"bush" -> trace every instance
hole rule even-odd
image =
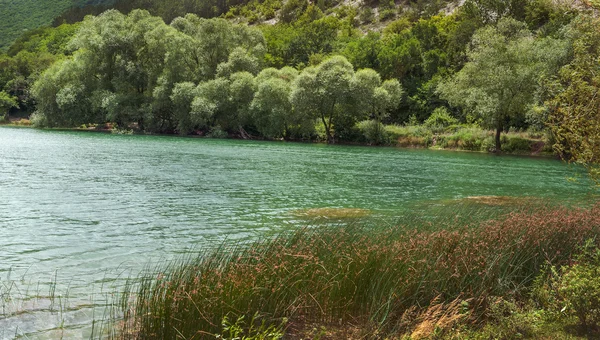
[[[439,107],[434,110],[432,114],[424,123],[424,125],[431,129],[435,132],[443,132],[447,128],[453,125],[459,124],[456,118],[452,117],[450,113],[447,108],[443,107]]]
[[[396,12],[394,9],[381,9],[379,13],[379,21],[382,22],[390,20],[395,18]]]
[[[246,340],[277,340],[282,338],[284,334],[284,330],[287,319],[284,318],[279,326],[273,325],[267,325],[266,321],[258,322],[258,312],[252,318],[248,324],[246,324],[244,316],[238,317],[235,323],[232,323],[226,315],[223,319],[222,324],[223,328],[221,334],[215,334],[215,339],[230,340],[237,340],[241,339]]]
[[[374,21],[374,14],[373,10],[369,7],[365,7],[365,8],[361,10],[359,15],[359,19],[361,22],[366,24],[371,23]]]
[[[224,139],[228,137],[228,135],[221,127],[217,125],[218,126],[213,127],[206,136],[207,138]]]
[[[433,135],[431,131],[425,127],[420,125],[411,125],[405,126],[389,125],[384,127],[390,141],[401,147],[430,147],[433,143]]]
[[[280,12],[279,16],[281,21],[287,23],[291,23],[297,20],[302,14],[308,6],[308,2],[305,0],[288,0],[283,6]]]
[[[442,143],[443,147],[474,151],[488,151],[493,145],[493,141],[489,135],[489,132],[473,127],[461,127],[456,132],[449,136],[444,137]]]
[[[502,151],[507,152],[531,152],[531,142],[526,139],[518,137],[511,137],[503,136],[502,145]]]
[[[374,120],[368,120],[360,122],[356,125],[359,130],[364,137],[367,143],[374,145],[388,144],[390,143],[390,139],[385,127],[382,123]]]
[[[577,318],[582,327],[600,327],[600,250],[592,240],[588,240],[582,249],[581,253],[575,257],[575,263],[571,266],[565,266],[558,270],[554,267],[549,268],[549,275],[544,274],[537,280],[534,292],[534,298],[543,308],[547,308],[557,316],[565,315]]]

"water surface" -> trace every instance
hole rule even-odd
[[[590,191],[588,182],[573,183],[567,180],[574,170],[556,160],[451,152],[289,143],[202,139],[158,136],[135,136],[0,128],[0,296],[3,300],[0,312],[0,339],[25,334],[28,338],[83,337],[89,334],[93,310],[89,305],[98,303],[128,275],[133,275],[148,263],[170,258],[191,248],[197,249],[229,239],[261,237],[302,224],[291,212],[303,209],[324,208],[368,209],[376,216],[393,218],[409,211],[416,205],[475,196],[521,196],[542,197],[554,200],[586,200]],[[7,300],[8,295],[15,297],[39,296],[30,301]],[[50,308],[63,312],[49,313]]]

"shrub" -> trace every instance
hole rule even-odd
[[[564,315],[577,317],[582,327],[600,327],[600,250],[592,240],[588,240],[582,249],[581,253],[574,258],[574,264],[570,266],[564,266],[559,270],[552,266],[547,273],[542,275],[538,278],[534,292],[534,298],[542,307],[547,308],[557,316]]]
[[[450,113],[447,108],[443,107],[439,107],[434,110],[432,114],[424,123],[424,125],[431,129],[435,132],[443,132],[447,128],[453,125],[459,124],[456,118],[452,117]]]
[[[209,133],[206,136],[207,138],[224,139],[228,137],[228,133],[223,130],[222,129],[219,125],[216,126],[210,129]]]
[[[374,14],[373,10],[369,7],[366,7],[361,10],[359,15],[359,19],[361,22],[366,24],[371,23],[374,21]]]
[[[408,126],[389,125],[384,128],[389,137],[390,141],[401,147],[429,147],[433,142],[433,135],[431,131],[422,125]]]
[[[222,326],[223,328],[221,334],[215,334],[215,339],[230,340],[277,340],[283,338],[285,325],[287,320],[283,319],[280,325],[267,325],[265,319],[258,323],[258,312],[252,318],[249,323],[246,323],[245,316],[241,316],[233,323],[230,321],[228,316],[223,317]]]
[[[305,0],[288,0],[283,6],[279,14],[280,20],[286,23],[291,23],[297,20],[302,14],[308,6],[308,2]]]
[[[520,137],[516,137],[510,136],[512,137],[503,136],[502,151],[507,152],[531,152],[531,141]]]
[[[379,20],[380,22],[384,22],[395,18],[396,14],[396,11],[393,9],[383,9],[379,11]]]
[[[368,143],[374,145],[389,144],[390,140],[386,130],[383,124],[377,121],[373,120],[368,120],[357,123],[357,127]]]
[[[458,129],[454,134],[444,137],[445,147],[446,147],[472,151],[488,151],[489,145],[490,142],[493,146],[493,141],[490,140],[489,132],[477,128],[469,127],[464,127]]]

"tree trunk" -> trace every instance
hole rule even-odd
[[[324,116],[325,115],[321,115],[321,118],[324,125],[327,138],[328,144],[333,144],[334,142],[332,135],[330,130],[331,124],[328,125]]]
[[[501,151],[501,136],[502,130],[503,130],[501,126],[498,126],[496,130],[495,143],[495,151],[496,153],[500,153]]]

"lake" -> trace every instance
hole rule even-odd
[[[298,211],[319,208],[342,208],[363,209],[378,218],[393,220],[419,206],[475,196],[501,196],[542,197],[549,200],[586,201],[591,195],[590,183],[584,180],[573,182],[567,179],[574,175],[574,169],[556,160],[535,158],[438,151],[313,144],[206,139],[156,136],[142,136],[0,128],[0,339],[23,335],[29,338],[77,338],[89,336],[91,318],[97,318],[103,304],[128,276],[134,275],[145,267],[192,250],[217,244],[226,240],[259,238],[310,223],[298,217]]]

